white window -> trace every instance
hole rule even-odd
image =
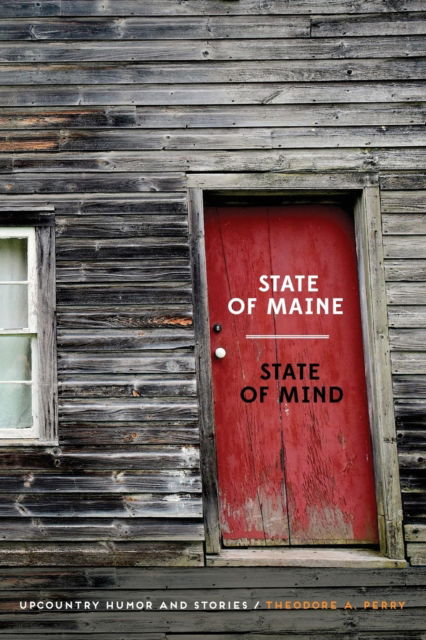
[[[30,227],[0,228],[0,439],[37,439],[40,434],[38,403],[38,364],[37,309],[37,269],[36,260],[35,229]]]

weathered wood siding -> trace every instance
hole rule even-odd
[[[286,172],[297,182],[318,171],[335,174],[336,183],[348,173],[377,173],[381,186],[395,395],[408,551],[414,565],[426,560],[425,420],[426,388],[426,242],[424,182],[426,105],[424,101],[426,9],[423,0],[297,0],[234,0],[4,0],[0,7],[0,189],[5,203],[54,204],[56,215],[59,400],[59,447],[10,447],[0,452],[0,563],[161,564],[202,564],[203,536],[191,292],[186,195],[187,175],[196,172]]]

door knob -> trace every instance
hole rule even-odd
[[[215,356],[220,359],[224,358],[226,355],[226,350],[224,349],[225,348],[219,347],[215,350]]]

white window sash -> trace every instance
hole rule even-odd
[[[31,439],[37,440],[40,436],[39,423],[38,396],[38,354],[37,331],[37,272],[35,227],[2,227],[0,231],[0,238],[27,238],[27,263],[28,273],[26,281],[13,281],[13,284],[26,284],[28,288],[28,327],[10,330],[0,329],[0,337],[17,335],[31,337],[31,381],[15,381],[16,382],[31,385],[32,411],[33,426],[29,428],[18,429],[14,428],[0,430],[0,442],[6,440],[14,440],[19,441]],[[0,281],[0,284],[6,284],[10,282]],[[7,384],[13,381],[5,381],[1,384]]]

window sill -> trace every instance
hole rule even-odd
[[[3,447],[17,447],[32,446],[30,447],[38,446],[42,447],[51,446],[58,446],[58,440],[45,440],[30,438],[24,438],[18,439],[6,438],[4,439],[0,439],[0,449]]]
[[[222,549],[219,555],[206,555],[207,566],[233,567],[238,566],[278,566],[360,568],[404,568],[408,566],[407,561],[403,559],[394,559],[385,557],[375,550],[354,548],[348,549],[324,548],[301,548],[247,549]]]

